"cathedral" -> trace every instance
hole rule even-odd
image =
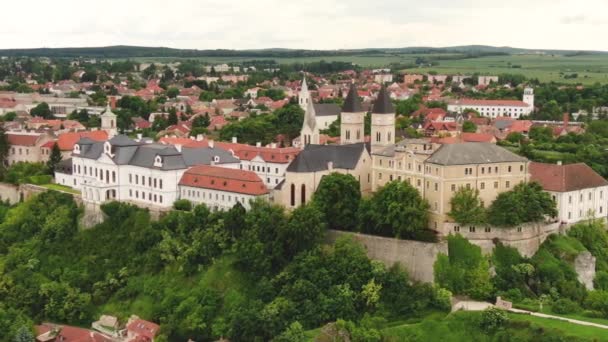
[[[335,172],[353,175],[359,181],[362,193],[370,192],[372,188],[372,153],[394,145],[394,136],[395,112],[388,93],[384,87],[380,91],[372,109],[372,137],[371,142],[367,143],[365,137],[365,119],[366,113],[358,97],[356,86],[352,84],[340,112],[340,143],[333,145],[321,145],[321,139],[320,128],[317,122],[315,106],[304,79],[299,96],[299,104],[304,108],[305,112],[299,143],[302,150],[286,170],[285,180],[275,190],[275,201],[289,208],[297,207],[308,202],[316,190],[323,176]]]

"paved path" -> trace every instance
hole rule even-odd
[[[545,318],[554,319],[564,321],[575,324],[586,326],[590,326],[608,330],[608,325],[605,325],[591,322],[578,320],[559,316],[550,315],[542,313],[512,308],[507,311],[520,314],[526,314],[538,317]],[[489,307],[493,307],[494,305],[490,303],[486,302],[472,301],[465,300],[463,301],[459,301],[454,304],[452,308],[452,312],[460,310],[471,311],[483,311]]]

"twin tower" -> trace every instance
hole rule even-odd
[[[371,125],[371,152],[374,153],[394,145],[395,137],[395,111],[387,91],[383,85],[380,90],[372,108]],[[345,145],[365,142],[365,122],[366,112],[363,108],[359,98],[354,82],[350,87],[348,94],[341,109],[340,120],[340,144]],[[320,144],[320,135],[316,117],[315,107],[307,87],[306,81],[304,78],[299,96],[299,104],[305,111],[304,120],[300,138],[302,148],[309,144]]]

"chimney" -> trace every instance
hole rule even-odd
[[[113,96],[109,98],[110,105],[111,109],[116,109],[116,104],[117,100],[115,96]]]
[[[235,145],[238,141],[237,137],[232,137],[232,143],[235,143]]]
[[[212,149],[214,148],[214,140],[209,140],[208,143],[208,147]]]
[[[562,161],[560,160],[561,161],[557,161],[557,165],[561,166],[562,165]]]
[[[203,134],[197,134],[196,139],[198,141],[202,141],[204,138]]]
[[[563,127],[566,128],[568,127],[569,123],[569,112],[568,114],[567,112],[563,114]]]
[[[261,142],[256,142],[256,147],[261,147]]]
[[[174,145],[177,151],[181,153],[182,151],[182,145],[180,144],[176,144]]]
[[[271,148],[275,149],[276,147],[277,149],[277,144],[275,143],[271,143]]]

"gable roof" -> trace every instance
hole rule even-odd
[[[395,112],[394,108],[391,101],[390,97],[384,86],[382,86],[379,92],[376,100],[374,103],[372,113],[379,114],[394,114]]]
[[[468,142],[466,143],[444,144],[427,159],[428,163],[443,165],[459,165],[482,164],[510,162],[527,162],[526,158],[517,155],[504,148],[491,143],[486,143]]]
[[[108,136],[107,132],[103,130],[96,130],[98,131],[74,132],[70,132],[61,134],[58,136],[57,143],[60,150],[65,151],[69,151],[73,149],[75,144],[82,138],[88,138],[93,141],[103,141],[107,140]]]
[[[358,144],[340,145],[307,145],[287,168],[288,172],[304,173],[309,172],[313,172],[327,170],[329,162],[333,163],[333,168],[338,169],[349,169],[351,170],[355,168],[361,156],[365,149],[365,143],[356,143]]]
[[[336,116],[340,115],[341,111],[340,107],[337,104],[333,103],[328,103],[320,104],[318,103],[313,105],[317,116]]]
[[[351,113],[358,113],[364,111],[359,100],[359,98],[356,87],[354,83],[352,83],[347,96],[342,107],[342,112]]]
[[[7,140],[10,145],[29,146],[35,146],[38,141],[41,137],[42,134],[35,134],[19,133],[7,132],[6,134]]]
[[[255,196],[268,194],[269,191],[263,182],[255,172],[235,169],[231,169],[214,166],[200,165],[191,168],[185,172],[178,185],[237,193]]]
[[[583,163],[569,164],[565,165],[551,164],[532,162],[529,168],[531,176],[531,180],[540,183],[544,190],[560,192],[566,192],[599,187],[604,186],[608,186],[608,182],[600,175],[587,165]]]

